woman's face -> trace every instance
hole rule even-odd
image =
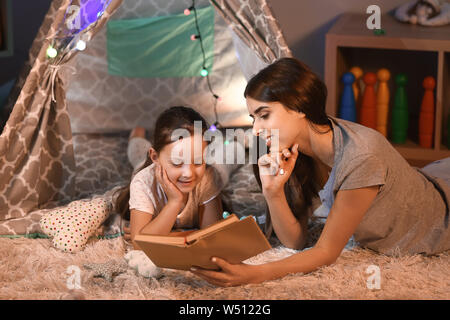
[[[295,143],[299,143],[300,150],[301,148],[302,141],[306,140],[308,132],[307,128],[308,124],[306,119],[304,113],[299,112],[289,109],[279,102],[262,102],[249,97],[247,97],[246,100],[249,114],[253,119],[253,134],[259,136],[264,140],[265,140],[271,152],[277,152],[276,143],[276,137],[278,133],[279,144],[278,151],[292,147]]]
[[[206,166],[203,156],[203,152],[207,146],[207,142],[203,140],[201,135],[191,135],[191,136],[174,142],[165,146],[160,152],[158,156],[153,161],[158,163],[166,170],[169,180],[178,187],[179,190],[183,193],[188,193],[193,190],[196,185],[200,182],[205,172]]]

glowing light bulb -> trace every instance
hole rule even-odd
[[[224,144],[227,145],[229,145],[230,142],[227,140],[225,140]]]
[[[82,40],[79,40],[76,45],[76,48],[80,51],[82,51],[86,49],[86,42]]]
[[[190,38],[193,42],[194,41],[199,37],[197,35],[193,34],[192,34]]]
[[[184,13],[186,16],[190,15],[191,12],[190,9],[186,8],[184,11]]]
[[[47,49],[46,53],[49,58],[54,58],[56,57],[58,53],[57,50],[50,45]]]
[[[215,124],[212,124],[209,129],[209,130],[214,132],[215,131],[217,130],[217,126],[216,128]]]
[[[207,69],[203,68],[200,73],[201,75],[201,76],[205,77],[209,74],[208,73]]]

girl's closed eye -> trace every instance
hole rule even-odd
[[[172,162],[171,160],[170,164],[174,167],[178,168],[182,166],[183,165],[182,161],[176,161]]]

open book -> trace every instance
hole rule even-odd
[[[188,270],[193,266],[197,266],[208,269],[217,269],[217,266],[210,261],[211,257],[216,256],[224,259],[231,263],[239,263],[247,259],[271,248],[267,240],[251,215],[241,220],[233,214],[227,218],[205,228],[197,231],[180,233],[173,235],[164,236],[154,235],[138,235],[134,238],[136,243],[152,261],[158,267],[184,270]]]

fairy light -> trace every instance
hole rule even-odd
[[[47,56],[50,58],[55,58],[57,56],[58,52],[53,46],[49,45],[49,46],[46,51]]]
[[[82,40],[79,40],[76,45],[77,50],[82,51],[86,49],[86,42]]]
[[[195,23],[197,34],[192,34],[189,38],[193,41],[198,39],[202,53],[203,59],[203,65],[200,74],[202,77],[206,78],[208,88],[210,92],[214,98],[214,106],[215,122],[210,128],[211,131],[215,131],[220,125],[219,120],[218,122],[217,105],[218,101],[221,101],[220,97],[216,94],[214,92],[211,85],[209,77],[209,72],[206,66],[206,57],[204,48],[203,43],[203,39],[201,35],[201,32],[199,27],[197,14],[195,6],[195,0],[193,0],[192,5],[184,10],[184,14],[187,16],[193,12],[194,14]]]
[[[192,10],[194,10],[194,5],[190,6],[192,7],[187,8],[184,10],[184,14],[187,16],[190,15]]]
[[[205,77],[208,76],[209,73],[207,69],[205,68],[203,68],[200,73],[201,75],[201,76]]]
[[[217,125],[220,123],[216,122],[210,126],[209,130],[213,132],[217,130]]]

